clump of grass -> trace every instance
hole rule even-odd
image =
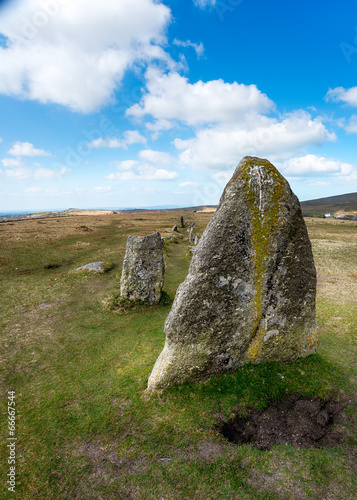
[[[134,311],[146,310],[159,307],[163,307],[167,306],[171,304],[173,300],[171,296],[166,292],[162,291],[160,300],[158,304],[151,304],[147,302],[139,300],[131,300],[120,296],[120,291],[115,291],[107,296],[102,302],[102,309],[105,311],[111,311],[120,314],[127,314]]]
[[[115,264],[113,262],[109,261],[104,261],[102,265],[102,270],[106,273],[112,270],[115,266]]]

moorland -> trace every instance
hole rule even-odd
[[[23,500],[78,499],[206,500],[221,499],[310,499],[356,499],[357,457],[357,222],[306,218],[318,276],[317,310],[320,344],[316,354],[289,364],[269,363],[246,365],[237,371],[194,384],[185,384],[149,397],[145,393],[147,379],[164,343],[163,326],[178,285],[184,280],[192,256],[185,229],[174,235],[169,231],[180,219],[181,212],[165,211],[152,213],[84,215],[0,223],[1,365],[1,426],[7,436],[7,392],[16,391],[16,497]],[[337,445],[301,449],[278,443],[266,451],[248,444],[240,446],[228,441],[219,431],[219,424],[238,414],[244,415],[252,409],[261,411],[291,394],[337,401],[343,409],[334,423],[342,438]],[[121,309],[118,305],[119,281],[127,236],[131,234],[146,235],[158,230],[165,238],[164,253],[166,267],[164,300],[156,306]],[[181,213],[195,223],[198,234],[202,233],[213,213],[197,211]],[[1,446],[2,498],[12,497],[6,486],[8,448]],[[77,267],[95,261],[105,261],[107,273],[73,272]]]

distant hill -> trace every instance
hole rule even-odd
[[[342,213],[351,214],[357,214],[357,193],[350,193],[348,194],[340,195],[306,201],[301,202],[301,206],[304,217],[309,215],[313,216],[320,216],[329,213],[332,215],[338,215]]]

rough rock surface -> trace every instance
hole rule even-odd
[[[316,274],[310,242],[298,199],[292,192],[288,183],[268,160],[246,156],[239,164],[223,193],[217,210],[210,221],[195,250],[186,279],[179,287],[171,310],[165,322],[166,343],[154,367],[148,383],[148,390],[153,390],[190,380],[196,380],[213,374],[232,370],[247,362],[280,361],[285,362],[314,353],[318,343],[315,312]]]
[[[165,266],[163,256],[163,242],[160,234],[157,232],[148,236],[140,236],[130,235],[127,241],[125,257],[123,263],[120,292],[121,297],[133,300],[139,300],[153,304],[159,302],[164,279],[164,274]]]

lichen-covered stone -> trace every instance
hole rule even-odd
[[[318,343],[315,312],[316,274],[310,242],[298,199],[292,192],[288,183],[269,161],[252,157],[244,157],[224,190],[219,206],[196,247],[186,279],[178,288],[172,308],[165,323],[166,343],[154,367],[148,383],[148,390],[164,388],[176,383],[203,378],[213,374],[232,370],[247,362],[279,361],[288,362],[315,352]]]
[[[122,298],[133,300],[139,300],[153,304],[159,302],[161,297],[161,291],[163,286],[165,266],[163,256],[163,242],[160,234],[157,232],[148,236],[140,236],[130,235],[127,240],[126,253],[124,259],[120,287],[120,293]]]

